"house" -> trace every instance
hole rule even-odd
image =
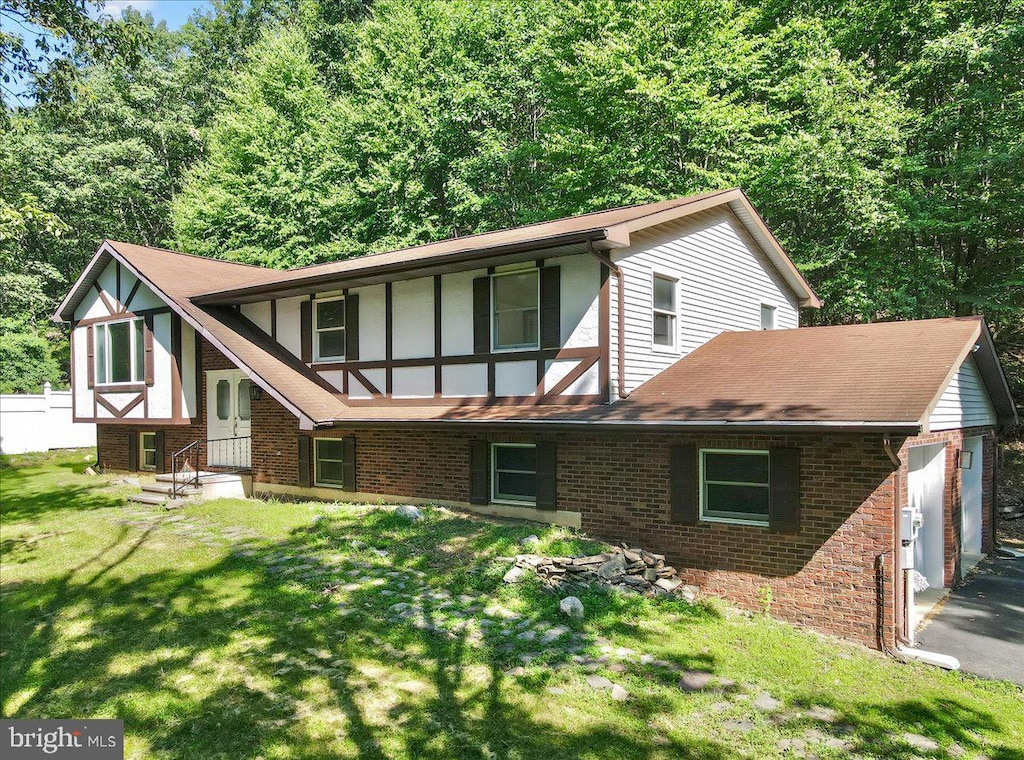
[[[753,609],[770,587],[773,615],[874,646],[890,646],[908,633],[904,572],[912,562],[933,587],[951,587],[974,557],[992,550],[996,435],[1018,421],[987,327],[980,317],[800,329],[800,313],[821,303],[740,190],[730,190],[596,213],[281,272],[105,240],[54,316],[71,324],[75,418],[98,424],[98,460],[104,468],[180,473],[188,460],[202,472],[232,473],[258,494],[452,504],[486,513],[563,524],[664,552],[689,581]],[[916,541],[900,551],[912,528],[899,523],[908,505],[925,517]]]

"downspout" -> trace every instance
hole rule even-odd
[[[895,632],[897,643],[895,652],[890,651],[884,642],[884,629],[879,633],[883,651],[903,661],[919,661],[949,670],[958,670],[960,666],[959,660],[951,656],[916,648],[913,638],[913,631],[909,629],[908,622],[911,618],[909,606],[913,603],[913,589],[910,575],[911,569],[904,570],[900,567],[901,545],[900,529],[901,517],[901,461],[893,449],[891,437],[887,434],[883,438],[883,449],[893,465],[894,547],[880,554],[876,559],[882,568],[884,578],[884,556],[891,551],[894,555],[894,597],[897,609],[903,609],[902,622],[898,618]],[[880,603],[882,607],[880,619],[884,621],[884,584]],[[903,632],[899,631],[899,622],[903,623]],[[898,580],[902,574],[903,584]]]
[[[587,252],[605,266],[616,277],[617,285],[617,394],[620,399],[626,399],[629,395],[625,389],[624,371],[625,367],[624,350],[624,329],[625,325],[624,314],[625,301],[624,286],[624,273],[609,257],[594,249],[592,241],[588,240],[586,246]]]

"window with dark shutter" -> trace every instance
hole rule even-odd
[[[155,434],[155,472],[160,473],[165,472],[165,431],[157,431]]]
[[[153,337],[154,319],[152,315],[148,315],[144,320],[143,340],[144,346],[144,380],[146,385],[150,386],[154,385],[154,366]]]
[[[672,522],[685,525],[695,525],[698,521],[699,501],[698,455],[696,445],[676,445],[669,448],[670,511]]]
[[[538,509],[551,510],[557,509],[557,445],[552,442],[537,442],[536,447],[536,505]]]
[[[560,266],[543,267],[540,271],[541,328],[541,348],[559,348],[561,344],[560,297]]]
[[[139,470],[138,435],[136,431],[127,432],[128,439],[127,454],[127,464],[126,469],[130,471],[135,471]]]
[[[346,361],[354,361],[359,359],[359,296],[356,294],[349,294],[345,299],[346,348],[345,353],[345,357]]]
[[[487,441],[480,440],[472,442],[470,452],[470,504],[487,504],[489,500],[488,478],[489,470],[489,445]]]
[[[307,436],[303,435],[299,435],[298,440],[298,463],[297,482],[300,487],[308,487],[310,484],[311,458],[311,439]]]
[[[300,303],[300,326],[301,348],[301,360],[306,364],[312,363],[313,352],[312,339],[312,302],[307,300]]]
[[[796,448],[773,448],[770,452],[770,481],[769,532],[785,534],[795,534],[799,532],[800,524],[800,450]]]
[[[490,302],[490,277],[481,277],[473,280],[473,320],[474,342],[474,354],[490,353],[491,338],[490,333],[491,307]]]
[[[700,503],[700,517],[704,521],[743,524],[763,527],[768,526],[772,486],[772,454],[766,450],[724,449],[701,449],[699,453]]]

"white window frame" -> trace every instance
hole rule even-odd
[[[518,269],[492,274],[490,278],[490,317],[491,349],[492,353],[504,353],[533,350],[538,350],[540,346],[540,319],[541,315],[540,288],[540,268],[535,268]],[[518,344],[510,346],[498,347],[496,327],[498,310],[496,305],[497,301],[495,297],[495,282],[498,278],[506,276],[527,274],[532,273],[535,277],[537,297],[535,310],[537,314],[537,340],[533,343]],[[528,311],[529,309],[504,310],[507,311]]]
[[[536,445],[528,443],[499,443],[491,443],[490,449],[491,503],[519,506],[536,506],[536,495],[531,499],[524,499],[498,495],[498,472],[496,451],[500,448],[524,448],[536,450]],[[501,470],[506,472],[526,473],[531,471],[521,470]],[[536,466],[533,472],[534,478],[537,478]]]
[[[149,471],[154,471],[157,469],[156,454],[156,433],[153,431],[141,431],[139,434],[138,449],[138,455],[139,459],[138,466],[140,470]],[[154,463],[151,467],[145,463],[145,455],[147,451],[153,451],[154,457]],[[147,436],[152,436],[153,447],[145,447],[145,441]]]
[[[764,303],[760,303],[760,330],[772,330],[777,329],[777,308],[775,305]],[[770,314],[770,326],[765,326],[765,316]]]
[[[342,446],[343,458],[344,456],[344,438],[324,438],[313,438],[313,453],[314,485],[329,488],[344,489],[344,482],[337,483],[328,481],[324,481],[320,479],[320,466],[321,458],[319,455],[320,442],[324,441],[333,442],[337,442]],[[344,458],[340,459],[329,458],[322,461],[341,463],[344,468]]]
[[[651,345],[653,351],[667,353],[676,353],[678,349],[679,299],[678,295],[679,278],[659,272],[652,272],[651,281]],[[658,279],[672,283],[673,305],[673,310],[666,310],[655,307],[655,291],[656,283]],[[655,327],[656,315],[664,315],[670,317],[671,322],[670,333],[672,340],[671,344],[661,344],[656,342],[655,335]]]
[[[347,335],[348,326],[346,313],[344,327],[318,328],[318,305],[336,301],[345,301],[345,296],[331,297],[314,299],[312,303],[312,330],[313,354],[315,362],[328,362],[345,361],[348,346]],[[320,348],[319,333],[324,332],[340,332],[345,333],[345,354],[338,356],[324,356],[320,354]]]
[[[770,499],[770,479],[771,468],[770,451],[765,449],[727,449],[701,448],[698,453],[699,465],[699,513],[701,521],[763,527],[769,527],[769,515],[741,517],[726,517],[713,514],[707,514],[706,495],[706,487],[709,483],[717,485],[732,485],[764,487],[769,493]],[[705,457],[706,453],[717,454],[752,455],[763,455],[768,461],[768,469],[769,475],[767,483],[754,483],[742,481],[707,481],[705,477]]]
[[[94,327],[94,340],[97,344],[93,349],[95,385],[106,387],[126,386],[145,382],[145,366],[140,377],[136,377],[137,365],[139,352],[144,352],[145,346],[139,346],[136,337],[137,332],[134,323],[139,322],[143,323],[143,342],[146,328],[143,317],[130,317],[130,318],[114,320],[97,323]],[[110,380],[112,369],[112,354],[109,336],[109,327],[124,323],[129,323],[129,364],[131,376],[129,380],[115,382]],[[104,341],[102,355],[105,361],[105,365],[101,373],[100,360],[101,351],[97,347],[100,340]]]

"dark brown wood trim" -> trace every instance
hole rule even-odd
[[[352,407],[362,406],[377,407],[457,406],[461,408],[469,407],[550,405],[555,406],[567,405],[598,404],[602,399],[596,393],[587,395],[551,397],[523,396],[491,398],[485,397],[452,397],[436,398],[432,397],[412,398],[386,398],[360,399],[346,398],[345,403]]]
[[[105,307],[110,315],[116,315],[117,311],[110,301],[107,295],[97,281],[93,285]]]
[[[118,302],[121,303],[121,278],[122,268],[120,262],[115,260],[115,295]]]
[[[121,419],[130,411],[144,401],[145,397],[145,390],[138,395],[123,408],[119,409],[100,395],[96,393],[97,402],[111,413],[116,419]]]
[[[383,395],[379,389],[365,377],[365,375],[357,369],[350,369],[347,374],[351,374],[365,389],[369,391],[374,398],[383,398]]]
[[[136,278],[136,280],[124,302],[122,304],[122,311],[126,313],[129,309],[131,303],[138,291],[142,283],[141,279]]]
[[[182,392],[182,379],[181,375],[182,357],[182,329],[180,316],[172,313],[171,318],[171,399],[172,418],[181,418]]]
[[[389,397],[392,393],[393,375],[393,287],[391,281],[385,284],[385,338],[386,342],[385,349],[386,353],[385,378],[385,392]]]
[[[94,386],[95,392],[100,393],[114,393],[141,392],[146,389],[146,383],[127,383],[125,384],[98,384]]]
[[[557,359],[587,358],[600,355],[600,348],[596,346],[553,349],[537,349],[522,351],[513,351],[487,355],[479,354],[471,354],[448,356],[443,356],[439,359],[442,365],[457,364],[482,364],[492,360],[496,363],[542,359],[552,360]],[[389,365],[395,368],[427,366],[434,364],[436,360],[431,355],[418,358],[387,360],[371,360],[347,362],[329,362],[314,364],[313,368],[318,371],[326,371],[348,369],[385,369]]]
[[[271,337],[275,340],[277,340],[277,300],[275,299],[270,301]]]
[[[110,322],[133,318],[144,318],[148,316],[171,313],[171,309],[167,307],[159,307],[151,309],[132,311],[124,311],[112,314],[107,316],[84,319],[79,321],[79,326],[86,326],[99,323]]]
[[[605,402],[610,402],[611,387],[610,382],[610,283],[609,270],[606,265],[600,264],[599,316],[599,382],[600,392],[604,397]]]
[[[564,393],[567,388],[593,367],[596,362],[600,361],[600,357],[598,354],[587,359],[583,359],[545,395],[552,396],[556,396]]]
[[[129,418],[123,419],[91,417],[74,417],[73,422],[101,424],[132,425],[141,427],[184,426],[188,426],[193,424],[193,420],[186,418],[179,419],[161,418]]]
[[[442,275],[434,275],[434,282],[434,393],[435,397],[439,397],[442,391],[442,284]]]
[[[203,381],[204,377],[203,372],[202,349],[203,338],[198,332],[193,331],[194,338],[195,387],[196,399],[195,397],[196,418],[200,420],[203,419],[205,404],[205,389]]]

